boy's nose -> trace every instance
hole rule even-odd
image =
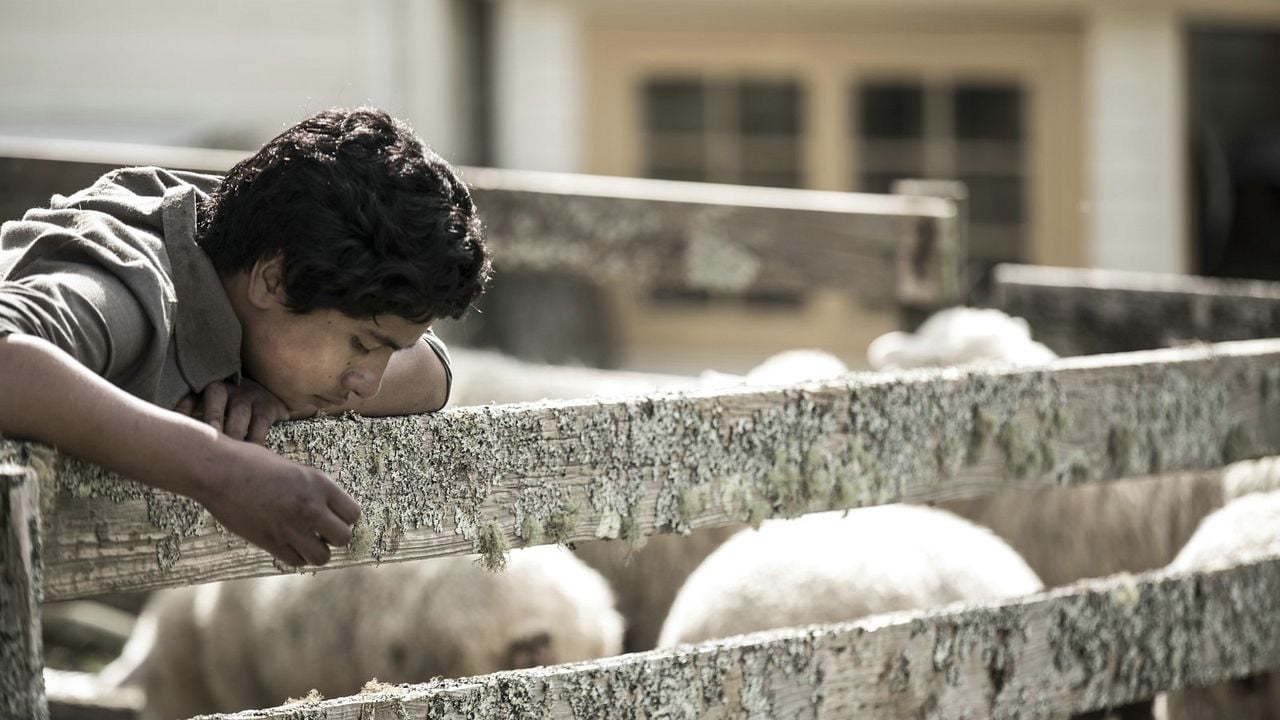
[[[366,399],[376,395],[380,387],[383,375],[382,369],[352,368],[343,374],[342,387],[362,399]]]

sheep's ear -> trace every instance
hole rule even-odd
[[[551,649],[551,635],[546,632],[539,632],[514,641],[509,645],[506,669],[516,669],[540,666],[552,664]]]

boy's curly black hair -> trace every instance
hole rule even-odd
[[[376,108],[325,110],[289,128],[248,158],[235,165],[199,210],[197,240],[221,275],[250,269],[258,259],[282,256],[282,282],[289,309],[299,313],[332,308],[357,318],[391,314],[417,323],[461,315],[483,291],[491,273],[490,255],[482,240],[480,224],[469,190],[448,163],[424,145],[407,125]]]

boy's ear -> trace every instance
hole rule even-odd
[[[280,255],[269,258],[261,258],[255,262],[248,272],[247,294],[249,302],[256,307],[264,310],[283,305],[285,300],[284,291],[282,283],[282,261]]]

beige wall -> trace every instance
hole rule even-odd
[[[587,166],[589,171],[616,174],[638,174],[643,166],[638,88],[647,75],[665,72],[692,72],[706,77],[743,75],[797,77],[808,89],[808,105],[803,132],[806,187],[850,191],[857,167],[849,133],[847,93],[851,82],[861,76],[907,75],[929,79],[979,78],[1017,81],[1029,91],[1029,261],[1070,266],[1086,262],[1079,212],[1082,198],[1081,53],[1079,30],[1068,23],[1040,23],[978,29],[906,28],[884,21],[879,27],[864,21],[780,19],[763,28],[758,19],[737,23],[722,18],[652,15],[627,16],[615,11],[595,10],[587,27]]]

